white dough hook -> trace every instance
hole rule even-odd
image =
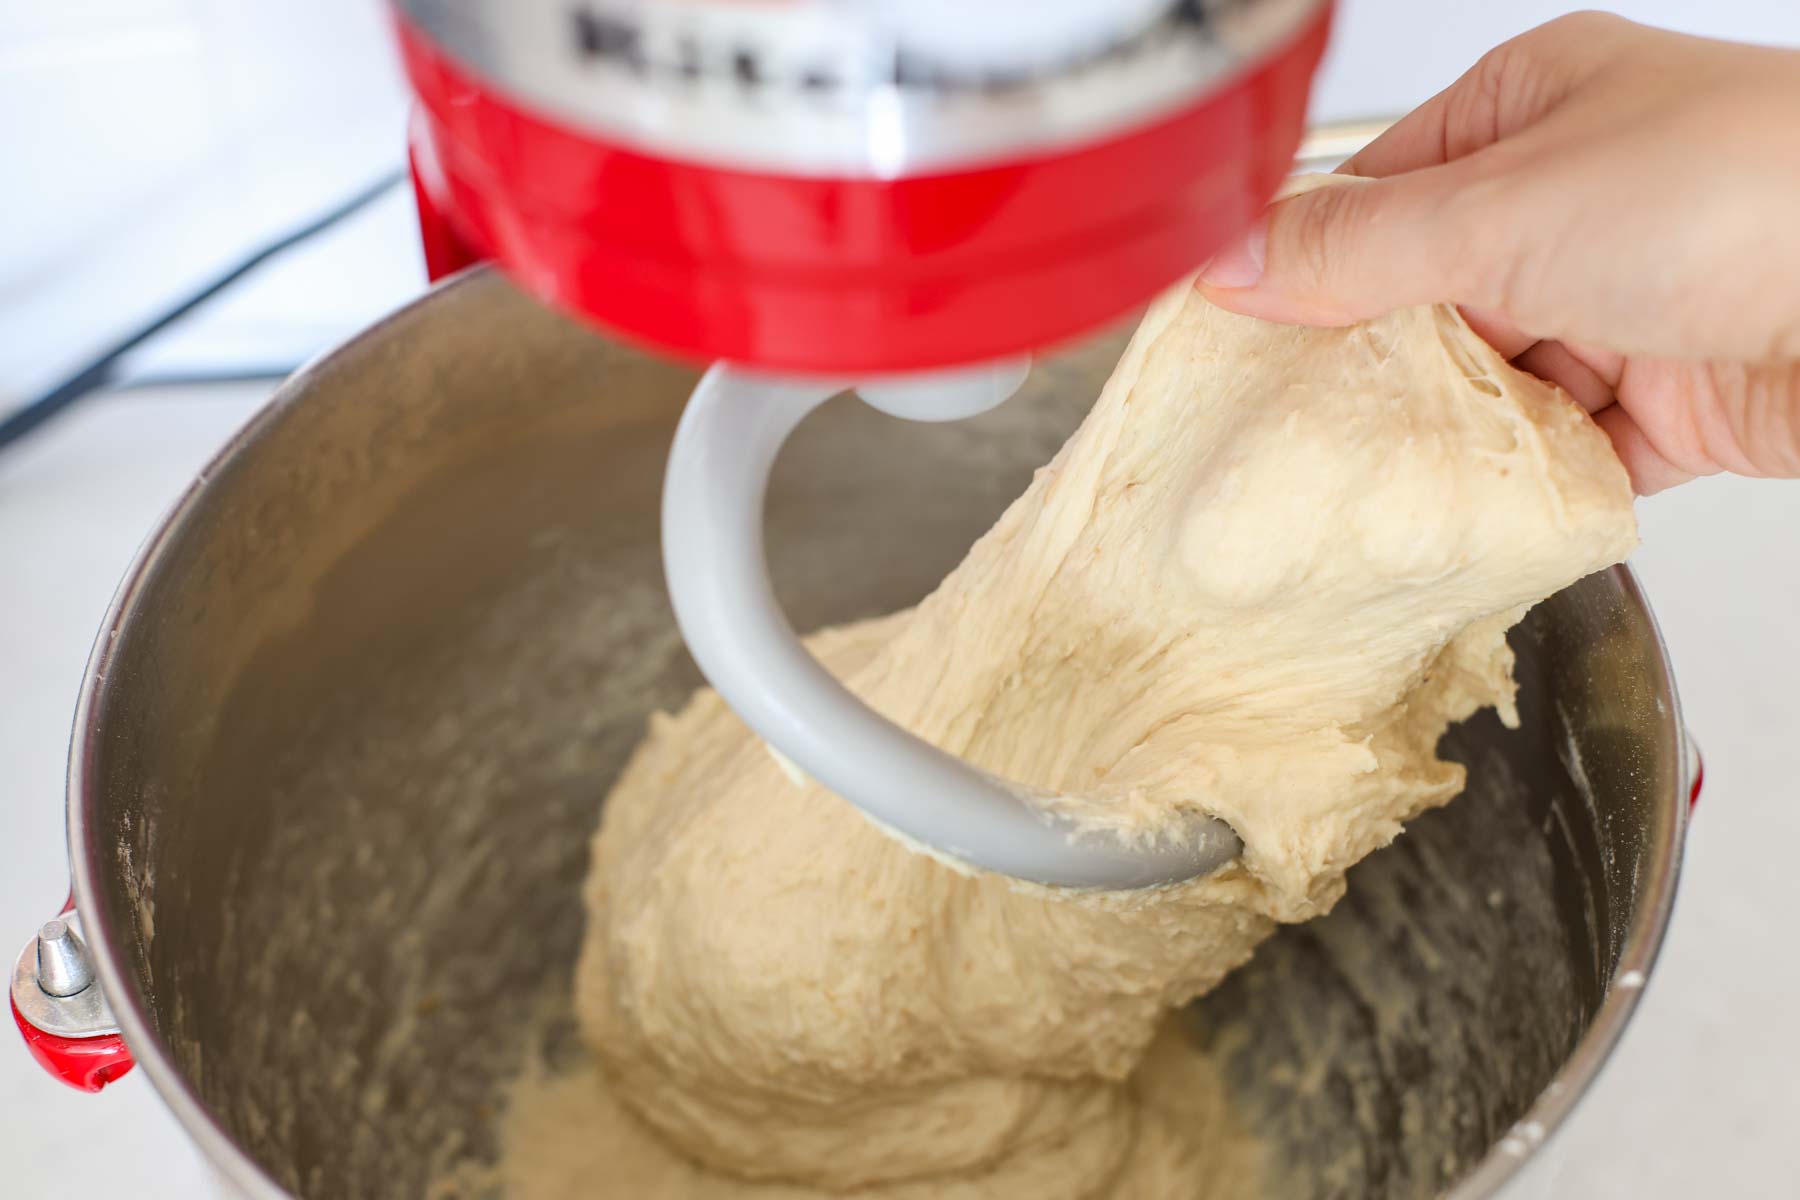
[[[870,709],[824,669],[805,649],[780,608],[767,575],[763,541],[763,510],[768,477],[782,444],[808,413],[851,385],[841,382],[777,378],[717,364],[702,377],[679,423],[665,476],[662,535],[665,572],[678,624],[702,673],[744,722],[780,754],[892,833],[962,863],[1041,884],[1082,888],[1126,889],[1171,883],[1209,873],[1238,855],[1242,844],[1227,824],[1215,818],[1198,820],[1181,835],[1146,846],[1130,846],[1107,834],[1085,831],[1046,810],[1032,789],[992,775],[921,740]],[[1018,389],[1029,369],[1028,359],[856,384],[862,399],[891,415],[917,420],[957,420],[992,409]]]

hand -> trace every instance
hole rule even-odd
[[[1459,303],[1475,329],[1517,364],[1565,388],[1606,430],[1641,494],[1722,470],[1748,475],[1800,477],[1800,52],[1737,45],[1656,31],[1598,13],[1561,18],[1504,44],[1339,169],[1377,180],[1361,186],[1322,189],[1276,204],[1240,243],[1217,256],[1201,273],[1201,291],[1224,308],[1288,323],[1345,324],[1410,304]]]

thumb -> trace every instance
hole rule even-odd
[[[1216,255],[1198,274],[1197,287],[1214,304],[1247,315],[1293,324],[1344,325],[1411,305],[1462,299],[1477,257],[1493,260],[1469,235],[1483,224],[1472,219],[1467,160],[1458,161],[1376,180],[1342,174],[1302,176],[1289,181],[1248,231]]]

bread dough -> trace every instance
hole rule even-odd
[[[588,1071],[558,1072],[535,1060],[513,1087],[501,1131],[503,1152],[498,1165],[463,1162],[456,1171],[435,1181],[430,1200],[467,1200],[503,1196],[510,1200],[570,1200],[585,1196],[629,1197],[633,1200],[823,1200],[838,1193],[780,1180],[752,1182],[702,1167],[647,1131],[625,1108],[615,1090]],[[1223,1079],[1178,1023],[1164,1024],[1143,1065],[1120,1090],[1120,1103],[1131,1107],[1134,1127],[1128,1152],[1108,1190],[1115,1196],[1134,1198],[1219,1196],[1238,1200],[1260,1194],[1265,1167],[1261,1146],[1246,1133],[1229,1109]],[[1068,1195],[1058,1175],[1069,1159],[1049,1145],[1031,1161],[1009,1161],[995,1172],[970,1171],[942,1177],[922,1170],[918,1178],[865,1192],[884,1200],[989,1200],[996,1195],[1049,1196]]]
[[[1131,893],[1065,893],[950,869],[877,831],[849,804],[787,771],[709,690],[658,719],[606,802],[588,886],[589,925],[578,973],[577,1009],[609,1097],[590,1137],[669,1165],[637,1178],[633,1194],[733,1194],[772,1180],[782,1196],[870,1188],[877,1194],[1066,1197],[1215,1194],[1197,1131],[1173,1134],[1133,1077],[1170,1012],[1216,984],[1275,927],[1324,912],[1342,892],[1345,869],[1398,834],[1403,821],[1459,792],[1463,769],[1434,755],[1445,726],[1491,704],[1516,724],[1506,631],[1531,603],[1624,556],[1636,542],[1629,483],[1604,436],[1567,396],[1509,366],[1446,307],[1420,307],[1347,329],[1287,328],[1218,311],[1184,283],[1154,303],[1088,419],[956,570],[915,609],[811,636],[810,649],[859,696],[910,730],[984,768],[1067,795],[1096,821],[1144,831],[1193,810],[1223,816],[1244,838],[1242,861],[1202,881]]]

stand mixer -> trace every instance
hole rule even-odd
[[[1055,816],[1055,798],[989,774],[918,739],[862,704],[806,652],[776,602],[764,564],[761,522],[766,479],[784,440],[814,408],[849,389],[896,418],[935,421],[971,417],[1004,401],[1026,377],[1030,355],[1121,316],[1193,268],[1251,220],[1287,172],[1301,135],[1308,85],[1326,40],[1328,0],[1000,0],[980,5],[912,0],[393,0],[401,50],[417,99],[409,145],[428,265],[434,277],[489,257],[545,302],[663,351],[712,363],[681,420],[666,474],[662,519],[665,569],[676,617],[698,667],[731,707],[788,764],[837,792],[890,832],[953,863],[1056,886],[1134,888],[1198,877],[1235,858],[1242,844],[1223,821],[1202,818],[1145,846],[1084,832]]]
[[[570,326],[488,271],[470,271],[301,374],[216,460],[149,540],[104,620],[76,710],[67,792],[73,892],[15,963],[13,1013],[32,1055],[66,1083],[95,1092],[140,1062],[177,1122],[231,1186],[259,1198],[422,1191],[451,1147],[482,1147],[516,1078],[522,999],[548,988],[566,999],[597,781],[616,772],[651,707],[675,703],[693,684],[656,601],[655,458],[693,376]],[[1034,142],[1025,114],[1053,126],[1061,67],[970,99],[908,54],[857,113],[885,113],[883,148],[1016,134],[921,169],[739,166],[742,151],[837,145],[756,87],[789,59],[728,52],[678,28],[668,44],[580,8],[409,4],[398,16],[420,97],[412,149],[433,273],[491,256],[552,305],[694,358],[722,360],[693,399],[669,474],[670,585],[697,660],[774,746],[830,786],[953,858],[1056,881],[1109,883],[1205,869],[1203,854],[1092,859],[1002,785],[982,844],[971,834],[991,792],[950,759],[948,784],[893,774],[896,732],[838,692],[798,646],[766,587],[758,500],[769,461],[814,404],[848,384],[892,413],[945,419],[999,400],[1032,352],[1133,308],[1245,223],[1287,170],[1326,17],[1321,3],[1207,9],[1214,67],[1115,121]],[[1273,942],[1208,1001],[1222,1064],[1247,1086],[1232,1103],[1292,1172],[1283,1194],[1535,1195],[1556,1170],[1557,1135],[1627,1029],[1668,922],[1696,769],[1655,619],[1628,570],[1587,578],[1532,611],[1518,643],[1523,727],[1458,726],[1449,757],[1473,764],[1469,794],[1366,864],[1337,912]],[[808,587],[788,593],[817,621],[904,605],[942,572],[1072,424],[1118,350],[1097,341],[1067,387],[1048,373],[1006,441],[941,429],[886,446],[871,414],[841,402],[799,447],[818,476],[777,481],[769,518]],[[1093,98],[1195,31],[1195,11],[1126,14],[1123,0],[1067,44],[1106,44],[1131,18],[1153,31],[1138,49],[1083,59]],[[771,28],[839,19],[847,6],[747,1],[715,15],[678,0],[646,0],[646,16]],[[586,120],[522,89],[568,78],[555,55],[581,56],[598,112]],[[937,490],[898,528],[880,509],[875,482],[925,475]],[[479,71],[449,36],[482,38],[481,14],[526,39]],[[679,82],[726,62],[704,122]],[[656,148],[688,127],[734,134],[664,158]],[[599,647],[568,636],[589,613],[605,615]],[[1348,152],[1376,131],[1362,127],[1313,144]],[[1034,40],[1059,11],[1044,3],[1019,22]],[[534,545],[548,522],[579,526],[567,544]],[[1335,1028],[1349,1054],[1323,1061],[1318,1035]],[[826,723],[796,731],[784,723],[823,704]],[[925,119],[937,102],[960,115],[940,129]],[[608,715],[600,688],[631,701]],[[444,730],[469,734],[445,756]]]

